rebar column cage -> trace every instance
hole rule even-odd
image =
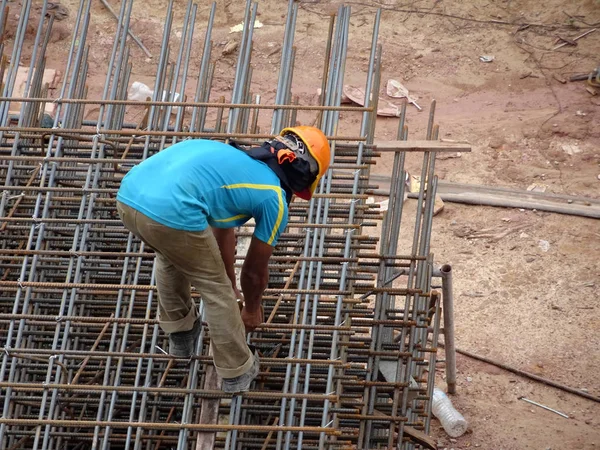
[[[424,152],[412,242],[405,255],[398,254],[405,195],[405,152],[395,152],[387,212],[369,200],[378,187],[370,181],[370,170],[381,155],[373,145],[381,75],[380,12],[374,15],[366,78],[364,107],[341,106],[351,9],[341,5],[324,38],[325,56],[319,104],[302,106],[292,94],[298,3],[289,2],[274,104],[260,104],[260,96],[252,94],[252,46],[257,4],[246,1],[244,24],[230,98],[215,99],[211,92],[217,59],[211,52],[216,3],[205,26],[196,23],[198,5],[188,1],[179,46],[171,49],[174,3],[168,2],[152,97],[143,103],[127,100],[133,62],[127,39],[133,0],[122,0],[101,98],[87,98],[88,56],[93,43],[89,34],[92,0],[80,0],[60,87],[52,98],[42,81],[54,18],[43,0],[38,24],[29,19],[33,1],[22,0],[15,36],[8,40],[6,25],[14,4],[3,0],[0,15],[3,84],[0,100],[0,338],[0,447],[4,449],[200,449],[200,438],[210,435],[214,448],[265,449],[422,448],[409,429],[428,433],[440,321],[440,296],[431,288],[432,262],[430,239],[436,185],[434,152]],[[269,285],[264,297],[266,323],[248,339],[262,354],[260,374],[251,392],[231,398],[206,381],[214,373],[209,352],[210,331],[204,327],[196,356],[191,361],[171,358],[164,351],[168,340],[157,325],[154,254],[122,226],[114,206],[120,180],[134,164],[183,139],[204,138],[258,142],[299,121],[319,126],[331,139],[332,165],[311,202],[292,202],[289,223],[271,260]],[[28,26],[36,28],[25,89],[19,98],[14,91]],[[340,112],[361,116],[360,131],[343,136]],[[202,29],[205,43],[198,71],[191,62],[192,39]],[[126,112],[133,104],[146,106],[141,123],[126,123]],[[398,118],[398,140],[408,139],[405,104]],[[201,406],[212,402],[218,414],[210,421],[201,421]],[[426,139],[437,139],[432,106]],[[98,120],[83,120],[92,107],[98,109]],[[252,235],[251,227],[238,230],[239,241]],[[13,102],[22,102],[18,115],[8,113]],[[54,104],[53,115],[45,115],[47,104]],[[259,129],[258,123],[270,123],[271,129]],[[194,92],[176,99],[176,93]]]

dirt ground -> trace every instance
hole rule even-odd
[[[471,143],[473,152],[437,162],[437,173],[442,180],[525,189],[533,183],[546,185],[548,192],[600,198],[600,96],[587,93],[584,82],[560,83],[572,75],[592,71],[600,62],[600,30],[581,39],[578,44],[551,51],[558,35],[573,39],[600,22],[599,1],[473,0],[469,1],[349,1],[352,11],[345,83],[362,85],[365,80],[375,6],[383,7],[379,42],[383,45],[383,84],[391,77],[405,84],[423,108],[421,113],[409,105],[409,137],[423,138],[431,100],[437,100],[436,116],[441,138]],[[434,219],[432,247],[437,263],[453,265],[457,346],[600,396],[600,294],[600,224],[598,220],[540,212],[446,203],[444,211]],[[600,449],[600,404],[536,383],[480,362],[458,356],[458,393],[452,400],[470,423],[470,432],[454,441],[448,438],[435,420],[432,430],[442,448],[524,450]],[[296,35],[297,59],[293,91],[304,105],[315,102],[320,84],[329,16],[342,2],[323,0],[300,1]],[[260,93],[265,104],[274,101],[287,1],[260,0],[258,18],[265,26],[255,30],[253,92]],[[133,69],[131,80],[153,84],[167,1],[151,0],[134,4],[132,29],[155,56],[150,60],[132,43]],[[243,21],[243,2],[220,1],[217,6],[213,51],[218,61],[212,98],[230,94],[236,55],[220,56],[224,47],[233,37],[228,28]],[[99,2],[92,3],[89,97],[100,94],[116,23]],[[60,23],[51,51],[58,55],[48,65],[62,70],[69,43],[68,32],[76,14],[77,0],[63,0],[71,15]],[[209,9],[208,2],[200,2],[190,70],[194,81],[188,84],[188,94],[193,96]],[[521,225],[525,227],[498,240],[467,239],[469,232],[492,228],[500,231]],[[174,54],[180,37],[186,2],[176,2],[172,42]],[[376,139],[394,139],[397,120],[379,118]],[[342,115],[341,133],[353,134],[360,127],[359,117]],[[570,415],[568,420],[518,399],[521,395]],[[374,172],[389,175],[390,160],[383,159]],[[409,171],[420,166],[415,156],[407,159]],[[139,120],[142,112],[131,109],[128,119]],[[494,55],[493,63],[480,62],[480,55]],[[267,127],[270,119],[262,115],[258,122]],[[526,28],[501,22],[531,24]]]

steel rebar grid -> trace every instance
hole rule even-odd
[[[192,40],[197,31],[197,5],[186,2],[181,42],[175,52],[170,48],[175,3],[168,4],[152,100],[136,103],[147,108],[144,120],[133,127],[125,122],[130,101],[126,99],[132,64],[126,38],[134,0],[122,2],[101,99],[88,99],[86,86],[90,0],[80,1],[63,82],[55,106],[54,129],[39,126],[48,93],[41,84],[52,21],[43,14],[38,24],[24,97],[12,96],[29,13],[23,8],[15,38],[9,73],[0,102],[0,181],[4,185],[0,206],[0,322],[2,353],[0,372],[0,440],[3,448],[108,448],[114,441],[124,448],[194,448],[198,432],[219,431],[214,441],[217,448],[342,448],[349,445],[413,448],[404,431],[405,426],[428,430],[439,319],[438,297],[431,290],[432,261],[429,244],[435,187],[434,154],[425,154],[411,255],[397,256],[404,190],[403,153],[395,154],[389,210],[383,215],[376,204],[365,203],[376,186],[369,182],[370,168],[380,155],[371,149],[376,122],[377,95],[362,108],[340,106],[349,36],[350,8],[342,6],[330,23],[320,105],[298,105],[292,98],[295,24],[299,13],[296,3],[289,1],[275,105],[253,103],[251,58],[256,5],[246,2],[243,37],[239,50],[230,102],[211,102],[212,74],[218,61],[211,62],[211,40],[216,4],[211,7],[198,74],[190,67]],[[202,388],[212,359],[208,353],[209,330],[205,327],[198,345],[198,356],[187,362],[164,355],[166,340],[155,319],[153,254],[122,227],[114,208],[115,194],[127,168],[185,137],[265,139],[257,127],[260,112],[271,124],[271,134],[296,121],[296,111],[315,115],[316,122],[332,139],[332,165],[310,204],[290,204],[290,224],[272,258],[270,282],[264,301],[268,323],[248,338],[264,354],[256,391],[232,399],[221,392]],[[374,19],[371,53],[366,79],[366,99],[379,90],[381,53],[377,45],[379,12]],[[341,111],[363,114],[359,136],[336,136]],[[199,424],[198,399],[219,399],[220,424]],[[101,106],[96,123],[83,120],[85,108],[95,103]],[[8,113],[10,100],[23,103],[15,127]],[[392,380],[385,379],[380,366],[391,363],[396,369]],[[404,107],[397,137],[407,140]],[[196,77],[192,102],[185,99],[186,86]],[[427,138],[436,138],[432,113]],[[241,241],[252,233],[246,227],[237,234]],[[214,123],[207,112],[217,110]]]

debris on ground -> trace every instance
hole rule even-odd
[[[597,29],[595,28],[590,30],[589,30],[578,36],[572,39],[570,39],[559,37],[559,41],[560,40],[564,41],[560,44],[555,46],[552,50],[556,50],[561,48],[567,45],[576,46],[577,42],[576,41],[596,31]]]
[[[408,102],[412,104],[420,111],[423,109],[416,103],[416,99],[410,95],[408,89],[398,81],[393,79],[389,79],[387,83],[386,90],[387,95],[393,98],[406,98]]]
[[[128,100],[145,101],[150,98],[151,99],[154,92],[150,87],[143,83],[136,81],[134,81],[129,91]]]
[[[266,54],[267,59],[268,58],[272,56],[281,51],[282,47],[281,45],[273,42],[271,42],[267,45],[272,49]]]
[[[550,243],[546,240],[539,240],[538,245],[540,249],[544,252],[548,252],[550,248]]]
[[[150,87],[143,83],[138,81],[134,81],[129,91],[128,96],[128,100],[142,101],[146,101],[153,97],[154,91]],[[161,101],[169,101],[176,102],[180,101],[180,93],[168,93],[167,91],[163,91]],[[179,108],[178,106],[171,106],[171,114],[176,114]],[[173,95],[172,99],[168,98]]]
[[[230,33],[235,33],[242,32],[244,27],[244,23],[242,22],[230,28],[229,34]],[[263,23],[261,23],[257,18],[254,23],[254,28],[261,28],[263,27]]]
[[[434,205],[433,215],[435,216],[442,212],[444,208],[444,203],[440,196],[437,193],[436,195]]]
[[[532,192],[538,192],[542,193],[545,192],[548,186],[544,184],[534,183],[533,183],[527,187],[527,191]]]
[[[537,74],[535,74],[531,71],[526,71],[522,73],[521,74],[519,77],[520,79],[531,78],[539,78],[541,77]]]
[[[519,397],[519,399],[531,404],[547,410],[552,412],[565,418],[567,419],[570,417],[566,414],[551,408],[544,405],[528,399],[524,397]]]
[[[566,84],[567,82],[567,80],[560,76],[556,74],[553,74],[553,77],[554,79],[562,84]]]
[[[583,150],[580,146],[574,143],[563,143],[558,145],[557,145],[560,149],[561,150],[570,156],[581,153]]]
[[[436,160],[444,160],[449,159],[460,158],[462,157],[462,153],[460,152],[456,152],[452,153],[440,153],[436,155]]]
[[[488,242],[497,242],[509,235],[527,228],[533,224],[527,223],[522,223],[511,226],[500,226],[492,227],[476,231],[468,228],[468,227],[462,230],[455,230],[454,234],[458,237],[463,237],[470,240],[473,239],[488,239]]]
[[[481,298],[486,296],[483,292],[477,291],[468,291],[462,293],[462,296],[474,298]]]
[[[239,45],[239,41],[234,39],[227,41],[222,51],[222,55],[225,56],[235,52]]]
[[[344,85],[343,90],[343,94],[351,101],[361,106],[365,105],[365,89],[349,85]],[[378,102],[377,115],[387,117],[398,117],[400,113],[399,108],[395,105],[380,97],[379,96]]]
[[[13,96],[17,98],[21,97],[25,97],[25,90],[29,73],[29,67],[18,67],[14,87]],[[60,80],[60,75],[55,69],[45,69],[42,78],[42,85],[48,84],[48,89],[56,89],[57,85]],[[10,107],[9,114],[14,114],[18,115],[22,104],[21,102],[11,102]],[[56,106],[56,104],[51,102],[46,102],[44,108],[44,112],[48,114],[53,114]],[[6,72],[4,75],[4,83],[6,80]],[[35,70],[32,75],[32,79],[35,74]]]
[[[491,55],[481,55],[479,58],[481,62],[488,63],[490,63],[494,61],[495,60],[495,56]]]
[[[408,190],[411,193],[418,193],[420,190],[421,178],[420,176],[412,175],[407,174],[408,178],[407,180]],[[435,216],[442,212],[444,208],[444,202],[441,197],[437,192],[436,194],[434,204],[433,216]],[[425,191],[427,190],[427,186],[425,186]]]
[[[58,2],[47,2],[47,9],[46,16],[54,15],[55,20],[61,21],[69,16],[69,10],[63,5]]]

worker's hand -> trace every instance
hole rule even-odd
[[[262,304],[258,309],[254,310],[249,310],[245,305],[241,312],[241,316],[246,330],[246,334],[254,330],[261,324],[264,322],[264,310]]]

